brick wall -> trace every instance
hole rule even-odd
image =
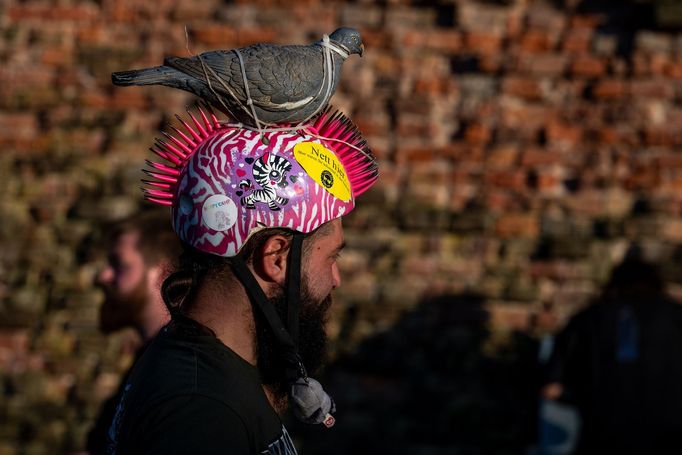
[[[110,393],[131,357],[130,333],[103,339],[96,326],[101,294],[91,285],[99,263],[91,254],[102,224],[135,211],[140,205],[139,170],[160,127],[194,101],[190,94],[161,87],[115,89],[110,82],[111,71],[159,64],[165,55],[180,55],[259,42],[308,43],[342,24],[360,28],[367,50],[365,57],[348,59],[334,103],[352,116],[380,159],[382,177],[346,222],[349,247],[342,260],[344,284],[338,295],[331,331],[348,347],[389,326],[427,294],[472,292],[484,295],[497,329],[524,328],[528,314],[551,302],[563,318],[593,296],[632,240],[640,242],[649,258],[661,262],[673,291],[680,295],[682,224],[682,107],[682,35],[619,24],[612,11],[575,9],[576,1],[561,9],[543,2],[451,0],[420,2],[240,1],[6,0],[0,4],[0,194],[0,377],[4,389],[0,399],[0,454],[68,452],[82,448],[84,435],[101,399]]]

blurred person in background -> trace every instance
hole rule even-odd
[[[564,400],[575,405],[579,411],[582,424],[576,453],[630,453],[643,454],[678,453],[682,448],[682,412],[682,307],[668,296],[658,268],[654,265],[643,260],[639,248],[632,248],[622,263],[616,267],[601,294],[594,303],[574,316],[557,338],[556,347],[549,366],[549,382],[543,390],[545,398]]]
[[[140,356],[150,341],[164,325],[170,321],[170,314],[161,296],[160,288],[164,279],[171,271],[181,251],[181,246],[169,222],[167,210],[161,209],[152,209],[132,216],[111,226],[107,238],[107,264],[100,272],[97,278],[97,285],[103,290],[105,297],[100,310],[100,330],[107,335],[128,328],[134,329],[139,336],[140,344],[136,354],[136,358]],[[114,414],[120,391],[104,403],[93,427],[88,436],[87,449],[92,454],[104,453],[107,431]]]

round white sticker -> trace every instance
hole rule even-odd
[[[236,223],[238,213],[236,205],[229,197],[221,194],[211,196],[203,203],[202,217],[204,224],[210,228],[217,231],[225,231],[229,229]]]

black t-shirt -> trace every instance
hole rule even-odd
[[[267,400],[257,369],[220,342],[216,337],[191,320],[172,321],[162,330],[135,365],[123,389],[109,433],[108,453],[122,455],[137,454],[297,454],[293,444],[278,416]]]

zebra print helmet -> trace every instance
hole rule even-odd
[[[198,109],[198,117],[188,112],[191,123],[177,117],[185,130],[171,126],[173,133],[164,133],[166,140],[158,139],[151,150],[163,159],[165,163],[147,161],[148,169],[143,170],[151,179],[143,180],[145,199],[172,208],[173,227],[183,241],[201,251],[225,257],[235,256],[253,233],[266,228],[287,228],[306,234],[325,223],[349,213],[354,207],[356,197],[368,189],[378,178],[377,164],[360,133],[346,116],[328,108],[308,124],[298,129],[273,128],[260,132],[219,121],[211,110]]]

